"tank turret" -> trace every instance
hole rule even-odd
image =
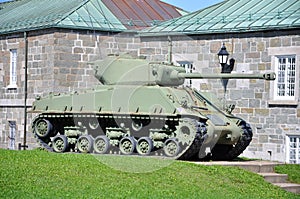
[[[127,56],[110,56],[102,61],[95,62],[94,65],[95,72],[95,76],[101,83],[106,85],[125,84],[131,85],[134,84],[150,85],[169,86],[179,86],[183,84],[186,78],[191,79],[254,79],[275,80],[276,75],[273,72],[261,74],[230,74],[226,73],[216,74],[190,73],[186,73],[184,68],[167,63],[153,62],[148,62],[144,59],[135,59],[131,57]],[[125,74],[126,78],[123,78]]]

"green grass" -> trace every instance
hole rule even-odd
[[[300,184],[300,165],[298,164],[288,164],[284,165],[276,166],[275,169],[276,173],[288,174],[288,179],[291,183],[292,182]]]
[[[163,160],[151,158],[127,157],[101,156],[96,156],[85,154],[59,154],[36,150],[30,151],[18,151],[0,150],[0,198],[115,198],[223,198],[300,198],[299,196],[285,191],[264,181],[262,177],[244,170],[233,167],[211,166],[204,166],[178,161]]]

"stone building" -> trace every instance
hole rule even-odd
[[[300,163],[300,91],[300,37],[299,33],[300,27],[300,2],[296,0],[265,1],[255,0],[244,1],[234,0],[228,0],[202,10],[171,20],[141,31],[140,36],[147,55],[161,52],[161,48],[166,40],[166,35],[172,36],[173,44],[173,62],[186,68],[188,72],[221,73],[217,55],[223,42],[230,54],[236,61],[233,73],[261,73],[267,71],[274,71],[277,76],[276,81],[270,82],[259,80],[230,80],[225,94],[221,81],[211,80],[188,81],[187,84],[203,91],[212,91],[222,100],[236,105],[234,113],[243,118],[251,124],[254,134],[252,142],[242,155],[248,157],[294,163]],[[162,54],[156,54],[157,58]]]
[[[89,62],[102,58],[110,53],[119,53],[126,52],[137,54],[140,42],[138,37],[134,37],[137,30],[148,27],[156,23],[181,16],[187,12],[176,7],[157,0],[142,1],[128,0],[42,0],[17,0],[5,3],[0,3],[0,99],[0,148],[18,149],[18,146],[26,144],[30,149],[37,146],[36,142],[31,133],[30,123],[34,115],[30,114],[25,115],[25,102],[28,111],[33,101],[37,95],[46,95],[50,92],[66,92],[94,87],[98,82],[93,76],[93,69]],[[27,96],[25,101],[25,87],[27,88]],[[26,138],[24,132],[28,132]]]
[[[144,55],[150,60],[165,61],[168,49],[168,35],[171,39],[173,47],[173,62],[186,68],[187,72],[221,73],[217,55],[223,42],[230,54],[236,61],[233,73],[242,73],[249,74],[270,71],[276,72],[278,78],[273,82],[258,80],[230,80],[225,93],[220,80],[187,80],[185,84],[204,91],[215,93],[222,102],[236,105],[234,113],[243,118],[251,124],[254,134],[252,142],[242,156],[293,163],[300,163],[300,112],[299,103],[300,71],[299,67],[300,59],[300,2],[296,0],[263,1],[257,0],[242,1],[238,0],[228,0],[193,13],[187,14],[177,8],[156,0],[151,1],[156,13],[148,14],[136,13],[141,4],[150,1],[119,1],[123,4],[115,4],[116,0],[91,0],[87,1],[75,0],[21,0],[5,4],[0,4],[0,91],[0,148],[16,148],[17,144],[23,142],[24,110],[25,59],[26,39],[28,43],[28,60],[27,64],[28,76],[28,94],[27,107],[29,108],[36,95],[45,95],[50,92],[62,92],[88,88],[98,83],[92,76],[93,71],[88,62],[105,57],[109,53],[130,53],[134,55]],[[35,139],[28,132],[27,143],[30,148],[34,148]],[[31,132],[29,124],[34,115],[27,116],[27,131]],[[151,6],[143,4],[142,8]],[[120,5],[125,6],[124,11]],[[37,9],[32,11],[33,6]],[[165,20],[169,21],[157,23]]]

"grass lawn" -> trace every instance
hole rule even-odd
[[[173,198],[248,198],[300,198],[300,195],[296,195],[285,191],[264,181],[262,177],[252,173],[235,167],[207,166],[195,165],[187,162],[164,160],[151,158],[108,156],[97,156],[85,154],[59,154],[36,150],[30,151],[12,151],[0,149],[0,198]]]
[[[300,184],[300,164],[287,164],[285,165],[280,165],[275,167],[276,174],[277,173],[288,174],[288,179],[291,183],[292,182]]]

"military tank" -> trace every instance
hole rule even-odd
[[[101,61],[94,62],[95,77],[102,83],[94,88],[81,93],[75,92],[64,94],[51,94],[46,97],[37,97],[32,106],[31,113],[38,113],[32,122],[33,133],[42,146],[48,150],[60,153],[69,152],[128,155],[153,156],[184,160],[210,158],[217,160],[223,159],[230,160],[235,158],[243,152],[252,140],[252,131],[250,125],[242,119],[232,114],[233,107],[224,110],[216,98],[205,92],[183,86],[185,79],[254,79],[275,80],[275,73],[255,74],[214,74],[186,73],[184,68],[175,66],[171,63],[150,62],[145,59],[133,58],[129,56],[118,56],[112,55]]]

